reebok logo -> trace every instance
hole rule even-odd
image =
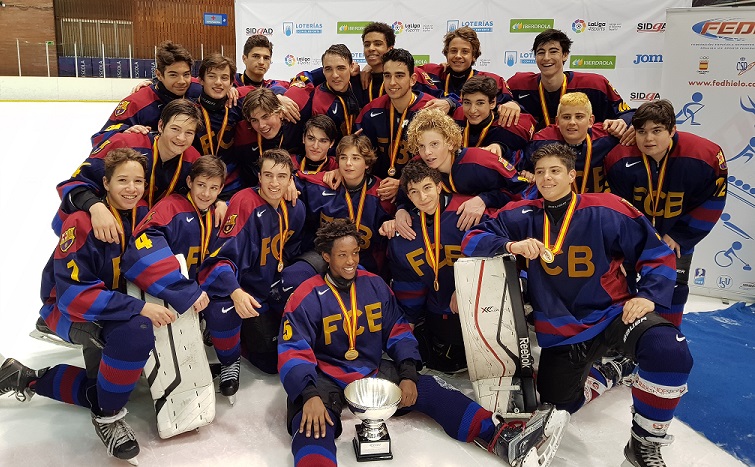
[[[262,210],[258,212],[257,213],[257,217],[260,218],[261,218],[262,214],[267,210],[265,209]]]
[[[370,117],[375,117],[380,115],[384,113],[383,111],[379,111],[377,112],[373,111],[371,112],[370,113]]]
[[[193,215],[192,217],[188,217],[187,215],[186,220],[189,223],[193,221],[194,219]]]
[[[632,163],[626,162],[625,166],[628,168],[640,163],[642,161],[637,161]]]
[[[227,308],[223,307],[221,310],[222,313],[225,314],[227,313],[235,307],[233,306],[231,306]]]

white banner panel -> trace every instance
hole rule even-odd
[[[677,112],[677,129],[694,133],[712,140],[721,146],[727,158],[729,176],[726,207],[720,221],[695,250],[690,278],[690,288],[693,293],[751,301],[755,296],[755,274],[752,269],[755,261],[755,160],[755,60],[755,8],[692,8],[668,10],[662,88],[663,97],[671,99]]]
[[[323,51],[331,44],[344,43],[350,48],[356,61],[364,63],[361,42],[361,29],[369,22],[380,21],[391,25],[396,33],[396,45],[413,53],[418,64],[428,60],[433,63],[444,63],[442,38],[450,30],[467,25],[475,29],[481,42],[482,53],[474,68],[496,73],[507,79],[518,71],[537,71],[531,49],[534,38],[543,28],[554,27],[567,33],[574,42],[571,57],[565,68],[600,73],[607,77],[630,106],[634,107],[659,95],[666,7],[691,7],[691,0],[660,0],[652,3],[638,2],[580,0],[576,1],[548,0],[513,2],[505,0],[470,0],[460,3],[449,1],[420,1],[408,2],[373,0],[327,1],[310,2],[281,0],[275,1],[237,0],[235,6],[236,39],[237,47],[236,59],[242,72],[241,58],[245,41],[251,34],[266,34],[274,45],[273,61],[268,77],[287,80],[300,71],[319,67]]]

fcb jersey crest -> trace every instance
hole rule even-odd
[[[504,167],[505,168],[510,171],[515,171],[515,169],[513,165],[507,160],[501,156],[499,156],[498,159],[499,161]]]
[[[291,82],[290,86],[293,86],[303,88],[307,87],[306,86],[306,84],[304,82],[300,81],[296,81],[292,83]]]
[[[720,150],[719,150],[716,156],[719,166],[720,170],[727,170],[727,166],[725,157],[722,151]]]
[[[229,216],[224,225],[222,230],[224,234],[228,234],[232,231],[236,224],[237,214],[234,214]]]
[[[114,112],[115,117],[116,116],[120,116],[124,114],[126,112],[130,102],[126,100],[120,101]]]
[[[71,227],[62,233],[59,244],[60,249],[63,253],[67,252],[70,248],[75,242],[75,227]]]

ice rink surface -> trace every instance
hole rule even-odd
[[[3,147],[0,189],[0,205],[5,216],[0,233],[0,243],[4,251],[0,273],[0,353],[36,369],[61,363],[84,366],[79,352],[28,338],[38,315],[41,271],[57,242],[49,224],[58,205],[55,185],[69,176],[90,153],[89,137],[103,125],[116,103],[52,103],[0,102],[0,141]],[[207,427],[166,440],[158,438],[151,398],[145,380],[140,382],[129,403],[127,419],[135,431],[142,450],[138,462],[143,466],[291,466],[290,438],[285,429],[285,395],[277,376],[264,375],[247,363],[242,363],[241,385],[235,406],[231,407],[225,398],[218,395],[216,420]],[[24,405],[9,397],[0,398],[0,466],[74,465],[79,466],[129,465],[109,457],[93,429],[88,411],[37,396]],[[628,387],[614,388],[573,415],[552,467],[619,467],[623,462],[623,448],[629,438],[631,394]],[[394,460],[374,465],[415,466],[483,466],[506,465],[503,461],[477,447],[452,440],[431,419],[418,413],[388,420],[388,426],[393,442]],[[677,419],[668,430],[677,440],[663,451],[667,465],[674,467],[727,467],[744,465]],[[339,465],[357,466],[351,444],[356,418],[346,410],[343,415],[344,434],[337,440]],[[719,300],[692,296],[687,311],[715,310],[725,307]],[[446,379],[471,396],[472,389],[465,373]]]

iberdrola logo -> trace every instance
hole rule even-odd
[[[523,29],[523,24],[522,22],[519,22],[511,24],[511,28],[512,30],[516,30],[518,31]]]

